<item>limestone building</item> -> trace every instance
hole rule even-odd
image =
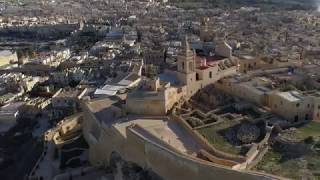
[[[277,91],[269,95],[269,102],[270,100],[269,106],[272,110],[274,112],[280,115],[285,118],[291,122],[296,123],[301,121],[310,120],[315,120],[320,121],[320,94],[316,92],[306,92],[302,93],[297,91],[293,91],[283,92]]]
[[[259,59],[252,56],[241,56],[239,59],[239,72],[244,73],[248,73],[246,72],[251,71],[260,67],[260,65],[261,61]]]
[[[273,112],[285,119],[291,123],[297,123],[302,121],[313,120],[320,120],[320,94],[316,91],[281,90],[272,79],[262,76],[242,78],[237,76],[225,79],[218,81],[215,85],[216,88],[220,89],[225,92],[234,96],[240,98],[258,105],[268,107]],[[281,71],[288,73],[288,69],[271,70],[269,71],[278,73]],[[269,73],[270,76],[273,73]]]
[[[218,80],[226,76],[232,75],[237,72],[237,60],[232,55],[232,49],[226,42],[217,43],[215,50],[215,54],[210,56],[198,56],[195,51],[191,49],[187,37],[186,37],[182,50],[179,52],[177,62],[177,71],[174,72],[180,84],[186,88],[186,97],[189,98],[193,96],[198,90],[210,84],[214,83]]]
[[[127,98],[126,103],[127,112],[132,114],[149,115],[166,115],[168,111],[170,111],[174,105],[176,103],[180,100],[185,93],[182,90],[182,88],[174,86],[171,86],[170,82],[160,82],[159,78],[147,80],[141,89],[128,94]]]
[[[6,66],[10,65],[12,63],[18,62],[17,52],[16,54],[16,52],[12,52],[7,50],[2,50],[4,51],[0,51],[0,68]]]

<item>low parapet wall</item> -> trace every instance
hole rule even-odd
[[[172,117],[173,121],[174,120],[184,127],[197,142],[205,147],[205,150],[213,155],[217,156],[218,158],[225,159],[229,161],[233,161],[238,163],[242,163],[246,161],[246,158],[241,156],[238,156],[223,152],[213,147],[201,134],[194,130],[192,128],[189,124],[180,117],[177,115],[173,114]]]
[[[144,136],[148,136],[150,139],[151,140],[152,138],[152,141],[164,147],[173,151],[176,151],[177,152],[175,148],[170,145],[163,141],[162,141],[149,132],[147,131],[139,125],[138,124],[134,124],[129,127],[127,127],[138,132],[140,132],[144,134]]]
[[[218,158],[212,155],[206,151],[204,150],[200,150],[201,157],[202,156],[203,156],[208,159],[212,162],[218,164],[220,164],[224,166],[232,168],[233,167],[238,164],[238,163],[231,161],[230,161],[223,159]]]

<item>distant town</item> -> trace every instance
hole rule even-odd
[[[304,2],[297,0],[276,1],[236,0],[78,0],[1,0],[0,8],[0,179],[7,180],[203,180],[211,179],[270,180],[296,179],[301,180],[320,180],[320,2],[308,0]]]

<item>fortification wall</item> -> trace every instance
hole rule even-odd
[[[179,123],[183,128],[188,131],[191,136],[200,144],[202,144],[206,151],[207,151],[213,155],[217,156],[219,158],[228,160],[224,163],[228,163],[228,161],[233,161],[238,163],[242,163],[246,161],[245,157],[240,156],[227,153],[221,151],[212,146],[202,135],[195,130],[193,130],[191,126],[185,121],[180,117],[176,115],[172,115],[172,119]]]
[[[182,179],[186,180],[205,179],[211,179],[211,178],[228,180],[239,179],[244,179],[248,180],[255,179],[275,179],[264,175],[241,171],[237,171],[189,156],[172,151],[146,138],[133,129],[129,128],[125,128],[120,131],[114,127],[108,127],[98,122],[89,115],[85,115],[85,117],[90,117],[84,119],[83,126],[83,130],[84,136],[87,140],[90,146],[89,153],[89,158],[92,165],[99,166],[108,166],[112,152],[116,152],[122,156],[126,161],[133,162],[146,169],[150,169],[162,177],[167,180],[177,180]],[[96,142],[90,139],[90,130],[92,124],[100,126],[100,135]]]
[[[127,99],[126,104],[127,111],[133,114],[155,115],[165,115],[166,113],[165,100],[164,96],[163,98],[158,97],[160,98],[151,99],[145,98],[137,99],[131,98],[133,99]]]
[[[143,167],[151,169],[156,173],[162,177],[167,180],[172,180],[183,179],[187,180],[204,179],[209,179],[213,177],[217,179],[223,179],[227,180],[238,179],[244,179],[248,180],[253,179],[269,179],[259,175],[254,175],[247,172],[242,172],[233,170],[220,166],[215,165],[206,161],[201,160],[182,154],[174,152],[163,147],[141,136],[136,132],[129,129],[127,130],[128,138],[127,140],[129,143],[136,142],[140,143],[138,147],[142,152],[140,152],[140,157],[144,159]],[[138,162],[134,160],[138,156],[132,156],[131,155],[133,162]],[[136,143],[133,145],[137,145]]]

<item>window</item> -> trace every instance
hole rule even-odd
[[[184,70],[185,66],[184,68],[185,65],[183,61],[182,64],[182,70]]]
[[[193,71],[193,62],[189,62],[189,70],[192,71]]]
[[[307,107],[310,108],[310,104],[308,104]]]
[[[212,72],[210,70],[209,75],[210,80],[212,77]]]
[[[299,107],[301,105],[298,103],[297,102],[296,107]]]
[[[283,101],[280,101],[280,104],[283,105]]]
[[[306,114],[305,116],[305,120],[309,120],[309,114]]]

